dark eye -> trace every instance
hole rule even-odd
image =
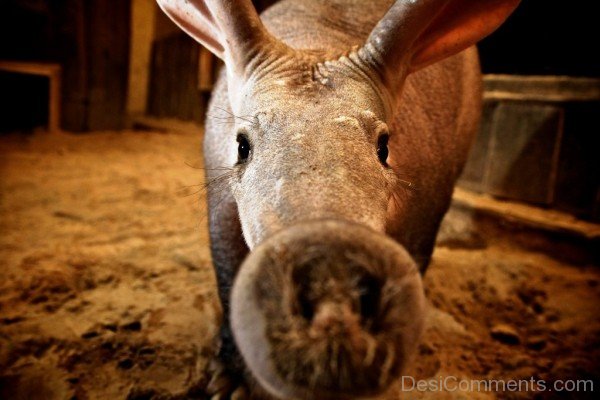
[[[238,162],[243,162],[247,160],[249,156],[251,149],[251,147],[247,137],[245,134],[238,134],[237,136],[238,148]]]
[[[388,146],[389,135],[387,134],[382,134],[384,135],[379,136],[377,148],[377,154],[380,161],[384,166],[387,166],[387,161],[389,153]]]

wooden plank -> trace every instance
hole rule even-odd
[[[484,86],[485,92],[484,97],[489,100],[509,100],[551,102],[572,102],[595,101],[600,100],[600,78],[594,78],[570,77],[562,76],[532,76],[500,75],[490,74],[484,76]]]
[[[154,97],[155,101],[154,115],[160,117],[164,116],[163,113],[164,107],[164,103],[166,99],[166,94],[165,87],[166,83],[163,77],[165,73],[164,69],[165,59],[164,60],[165,54],[164,50],[165,46],[164,40],[161,42],[157,42],[155,48],[155,68],[153,71],[153,77],[156,83],[156,92],[153,97]]]
[[[198,72],[198,90],[207,92],[212,91],[214,80],[214,74],[213,69],[214,57],[212,53],[204,47],[200,47],[198,65],[199,63]]]
[[[556,208],[570,212],[584,218],[599,220],[598,209],[600,189],[600,163],[597,152],[600,148],[600,119],[598,119],[598,113],[600,109],[600,102],[586,104],[574,103],[565,106],[565,130],[562,142],[558,168],[556,191]]]
[[[166,77],[168,84],[166,88],[168,89],[167,96],[165,97],[167,101],[166,115],[174,116],[178,117],[176,105],[178,93],[177,84],[181,76],[181,72],[177,65],[178,58],[177,57],[178,53],[176,45],[177,45],[176,36],[168,39],[169,43],[167,50],[167,57],[166,62],[167,70]]]
[[[563,109],[549,105],[507,102],[499,105],[494,117],[490,147],[490,152],[485,179],[485,188],[488,193],[501,197],[547,205],[553,201],[559,150],[559,145],[562,133],[563,121]]]
[[[205,94],[198,89],[199,85],[199,78],[198,73],[199,69],[200,55],[202,48],[199,44],[195,43],[190,47],[190,51],[188,65],[189,82],[187,96],[189,100],[189,109],[188,120],[195,121],[199,123],[203,121],[203,116],[206,106],[204,100]],[[211,56],[211,60],[213,60],[212,55]]]
[[[191,43],[186,43],[183,36],[179,35],[175,40],[177,52],[176,52],[174,65],[175,69],[174,78],[174,86],[175,92],[173,97],[174,101],[174,107],[173,111],[175,116],[182,119],[186,119],[186,107],[188,104],[188,100],[185,95],[187,92],[187,86],[188,86],[194,83],[188,80],[189,74],[189,66],[187,57],[191,47]]]
[[[172,36],[168,40],[168,45],[166,48],[167,54],[165,66],[166,66],[166,73],[165,77],[167,82],[166,90],[167,88],[166,103],[166,115],[173,116],[177,116],[175,107],[177,92],[176,86],[177,82],[180,78],[180,72],[178,68],[176,68],[177,54],[177,49],[175,46],[176,42]]]
[[[569,214],[554,210],[548,210],[521,203],[504,200],[498,200],[486,195],[477,194],[458,188],[453,192],[453,201],[457,204],[469,207],[476,210],[485,212],[492,215],[514,221],[532,227],[555,232],[564,233],[589,240],[597,241],[600,240],[600,225],[581,220]]]
[[[50,132],[57,132],[60,130],[62,101],[61,89],[62,85],[61,76],[61,71],[59,70],[55,72],[54,76],[49,79],[49,116],[48,123]]]
[[[57,41],[60,45],[59,51],[61,63],[63,67],[62,80],[64,84],[62,92],[62,127],[67,130],[74,131],[85,131],[87,126],[89,83],[89,60],[86,40],[88,27],[86,20],[84,0],[65,0],[64,5],[60,7],[55,7],[56,13],[55,17],[58,25],[57,34]]]
[[[91,130],[119,129],[125,126],[126,95],[127,87],[129,49],[130,1],[109,2],[102,0],[90,0],[85,3],[86,20],[88,24],[86,39],[90,64],[89,79],[89,102],[87,128]]]
[[[478,135],[476,137],[469,154],[469,157],[459,181],[459,185],[464,188],[477,192],[483,191],[485,174],[488,158],[491,133],[493,122],[494,113],[498,105],[497,102],[484,102],[482,113],[482,118]]]
[[[185,120],[194,120],[194,110],[199,107],[198,99],[199,95],[198,86],[198,78],[197,73],[198,69],[199,55],[201,46],[195,43],[188,47],[185,64],[187,65],[186,72],[186,77],[185,96],[188,100],[184,103],[186,104],[185,111]]]
[[[56,63],[34,62],[11,61],[5,60],[0,60],[0,70],[5,70],[5,71],[29,74],[45,76],[52,78],[60,74],[61,70],[61,66]]]
[[[199,45],[183,33],[178,32],[174,35],[164,37],[154,43],[150,90],[149,109],[150,114],[157,117],[173,117],[185,120],[201,121],[203,111],[203,98],[197,88],[198,76]]]
[[[195,53],[193,56],[195,60],[194,64],[196,67],[190,71],[194,80],[194,85],[189,87],[190,95],[193,100],[193,106],[191,111],[190,119],[198,123],[202,123],[204,120],[204,115],[206,111],[206,99],[210,96],[210,92],[203,92],[198,89],[199,85],[199,79],[198,72],[200,68],[198,64],[200,61],[200,54],[203,48],[198,44],[195,48]]]
[[[152,42],[154,37],[156,14],[159,9],[154,1],[142,0],[131,0],[131,34],[129,64],[127,99],[127,112],[129,116],[143,114],[147,111],[149,88],[149,77],[151,61]]]

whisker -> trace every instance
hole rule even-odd
[[[404,187],[408,189],[414,190],[418,190],[414,184],[410,181],[399,179],[398,182]]]
[[[182,186],[177,189],[179,191],[191,188],[203,186],[205,184],[201,183],[200,184],[190,185],[188,185]]]
[[[234,119],[233,117],[223,117],[212,114],[207,114],[206,117],[212,120],[215,120],[229,123],[233,123]]]
[[[228,114],[235,119],[240,119],[244,121],[248,122],[254,125],[256,121],[255,122],[255,117],[249,116],[238,116],[234,114],[228,110],[224,108],[218,106],[214,108],[216,108]]]
[[[209,168],[197,166],[191,164],[186,161],[185,160],[184,164],[189,167],[194,169],[208,171],[231,171],[234,169],[230,167],[224,167],[226,166],[221,167]]]
[[[401,210],[401,207],[399,199],[395,196],[397,196],[396,192],[392,192],[392,200],[394,201],[394,205],[395,205],[397,210]]]
[[[181,197],[185,197],[194,196],[200,193],[205,192],[209,189],[218,192],[223,190],[228,186],[224,184],[231,178],[233,172],[233,168],[225,167],[216,167],[218,168],[205,169],[209,171],[213,170],[216,171],[225,171],[224,173],[199,184],[182,186],[177,191]],[[199,188],[191,193],[187,193],[189,190],[194,188]],[[200,167],[192,167],[198,169],[204,169]]]

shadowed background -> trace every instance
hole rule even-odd
[[[209,253],[200,144],[203,118],[226,118],[204,114],[219,62],[179,30],[148,0],[4,0],[0,5],[0,269],[0,399],[205,398],[206,363],[215,348],[213,340],[220,316]],[[600,63],[595,43],[600,33],[592,3],[526,0],[499,30],[479,44],[486,91],[483,123],[424,281],[430,305],[428,329],[419,351],[420,362],[409,373],[418,378],[449,376],[483,379],[598,379],[600,275],[598,269],[600,203],[598,150],[600,98]],[[514,393],[410,392],[408,398],[533,398],[534,392]],[[58,109],[59,129],[48,129],[52,109]],[[536,394],[541,398],[566,397],[547,392]],[[573,393],[570,398],[592,397],[593,393]],[[59,82],[60,92],[52,97],[51,85]],[[273,1],[256,1],[259,9]]]

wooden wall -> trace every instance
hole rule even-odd
[[[598,158],[600,139],[600,62],[596,49],[600,30],[595,9],[595,3],[583,0],[564,1],[560,0],[522,0],[518,8],[498,30],[478,44],[483,72],[489,74],[486,79],[486,100],[483,117],[483,123],[461,183],[465,187],[499,197],[517,200],[567,211],[587,219],[600,220],[600,162]]]
[[[155,33],[156,17],[160,11],[155,0],[131,0],[131,19],[129,65],[127,103],[127,115],[132,118],[145,114],[147,110],[148,91],[149,87],[151,55],[152,51],[152,45]]]
[[[125,113],[129,48],[129,22],[130,2],[115,0],[66,0],[63,18],[66,29],[66,40],[71,45],[65,52],[67,58],[64,62],[64,129],[80,131],[124,128],[126,122]]]
[[[129,27],[130,1],[116,0],[59,0],[55,1],[31,0],[5,0],[0,3],[0,55],[2,59],[21,61],[45,61],[59,63],[63,69],[62,101],[63,105],[62,128],[72,131],[81,131],[123,128],[126,122],[125,111],[129,49]],[[45,96],[44,91],[34,91],[31,96]]]
[[[204,95],[198,88],[198,74],[200,46],[188,36],[181,31],[157,40],[153,43],[148,104],[147,110],[149,114],[156,117],[171,117],[185,120],[202,121],[208,94]]]
[[[482,125],[460,182],[461,187],[495,196],[560,209],[588,219],[600,221],[600,161],[598,157],[600,146],[600,79],[588,78],[513,76],[488,75],[485,82],[486,90]]]
[[[155,34],[152,51],[149,92],[147,107],[147,112],[151,115],[157,117],[169,117],[199,122],[203,120],[206,106],[215,76],[220,66],[219,60],[212,56],[192,39],[175,26],[160,10],[156,15]],[[254,0],[254,4],[259,12],[276,2],[276,0]]]

